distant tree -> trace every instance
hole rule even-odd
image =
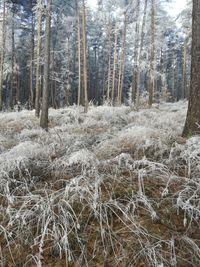
[[[185,126],[183,132],[183,136],[187,136],[200,133],[200,15],[199,17],[200,11],[200,1],[198,0],[193,0],[192,26],[192,52],[191,73],[191,78],[190,93],[188,109],[186,121]]]

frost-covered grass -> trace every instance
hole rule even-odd
[[[200,141],[200,137],[196,136],[186,140],[181,137],[187,106],[186,101],[174,104],[166,103],[151,109],[144,109],[137,112],[126,106],[116,107],[105,106],[97,107],[91,106],[88,113],[84,114],[82,109],[75,106],[58,110],[50,110],[49,133],[40,129],[38,119],[34,117],[34,112],[25,110],[17,113],[0,113],[0,199],[1,203],[0,214],[0,259],[1,266],[110,266],[147,266],[151,267],[178,266],[200,266]]]

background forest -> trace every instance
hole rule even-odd
[[[166,1],[157,0],[153,1],[134,0],[130,1],[104,0],[99,1],[96,10],[92,9],[83,1],[53,1],[50,13],[48,11],[47,3],[43,0],[37,1],[33,0],[27,1],[20,0],[16,1],[1,1],[1,57],[0,80],[0,109],[12,109],[17,104],[38,109],[44,80],[45,59],[44,61],[46,37],[46,14],[51,14],[50,53],[49,66],[50,70],[49,99],[49,105],[56,108],[74,104],[86,104],[87,100],[100,105],[106,101],[117,104],[134,102],[139,104],[139,94],[151,102],[163,100],[177,101],[188,97],[191,35],[191,1],[176,19],[170,15],[170,11],[166,9]]]
[[[181,6],[179,10],[173,10],[173,1],[157,0],[98,0],[95,8],[91,8],[91,1],[81,0],[0,0],[0,266],[5,267],[184,267],[200,267],[200,93],[200,65],[200,0],[187,1],[187,5]]]

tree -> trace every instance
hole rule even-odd
[[[39,117],[40,111],[40,104],[41,86],[41,59],[42,41],[42,10],[43,6],[42,5],[42,1],[40,0],[38,0],[38,32],[37,49],[37,54],[36,79],[36,90],[35,107],[35,114],[38,118]]]
[[[185,126],[183,132],[183,136],[187,136],[195,134],[200,133],[200,70],[199,72],[200,66],[200,15],[199,17],[200,11],[200,1],[198,0],[193,0],[192,26],[192,53],[191,72],[191,76],[190,93],[188,109],[186,121]]]
[[[6,9],[6,4],[5,0],[3,2],[3,14],[2,31],[2,37],[1,35],[2,43],[1,57],[0,66],[0,111],[2,110],[3,98],[2,100],[3,94],[3,76],[4,66],[5,50],[5,37],[6,39],[5,32],[5,25]]]
[[[86,20],[86,12],[85,1],[83,0],[83,16],[82,20],[83,28],[83,71],[84,89],[84,111],[87,112],[88,110],[88,95],[87,80],[88,76],[87,71],[87,41]]]
[[[153,102],[153,98],[155,87],[155,79],[154,75],[155,67],[155,0],[151,0],[151,41],[150,45],[151,49],[150,54],[150,74],[149,91],[149,106],[151,107]]]
[[[31,47],[30,56],[30,85],[29,102],[30,106],[33,107],[34,105],[34,96],[33,85],[34,69],[34,39],[35,23],[35,19],[33,9],[33,0],[30,1],[31,16],[31,36],[30,49]]]
[[[49,96],[49,80],[50,72],[49,68],[50,60],[50,38],[51,18],[51,10],[52,0],[48,0],[48,3],[46,13],[46,26],[45,45],[45,53],[44,58],[45,56],[44,69],[44,84],[43,91],[42,106],[42,110],[40,120],[40,125],[43,129],[48,130],[48,116]]]

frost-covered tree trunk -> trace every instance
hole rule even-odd
[[[15,63],[15,5],[13,2],[12,9],[12,27],[11,32],[12,38],[11,36],[12,43],[11,60],[11,80],[10,93],[9,98],[10,108],[13,109],[14,103],[13,99],[14,89],[15,69],[14,71]]]
[[[34,90],[33,85],[34,69],[34,39],[35,33],[34,35],[35,29],[35,20],[34,13],[32,10],[31,19],[31,43],[30,45],[31,49],[30,66],[30,97],[29,101],[30,103],[30,107],[33,108],[34,106]],[[31,0],[31,8],[33,8],[33,0]]]
[[[77,38],[78,54],[78,98],[77,102],[78,106],[80,105],[81,95],[81,33],[80,16],[78,4],[78,1],[76,1],[76,8],[77,24]]]
[[[85,1],[83,0],[83,32],[83,71],[84,89],[84,111],[87,112],[88,110],[88,93],[87,82],[88,77],[87,70],[87,45],[86,28],[86,12]]]
[[[137,0],[136,5],[136,18],[135,35],[135,39],[134,56],[134,66],[133,71],[132,88],[132,102],[134,102],[135,104],[136,98],[137,84],[137,80],[138,62],[138,58],[139,40],[139,31],[140,25],[139,19],[140,9],[140,0]]]
[[[37,55],[36,72],[36,90],[35,107],[35,114],[38,118],[39,117],[40,111],[40,105],[41,87],[41,64],[41,59],[42,41],[42,0],[38,0],[38,21],[37,44]]]
[[[136,91],[136,100],[135,105],[136,103],[136,107],[138,110],[139,104],[140,88],[140,71],[141,67],[142,54],[144,43],[145,32],[146,22],[147,8],[147,4],[148,0],[145,0],[144,6],[143,17],[141,31],[141,37],[139,51],[138,59],[138,63],[136,67],[137,67],[135,78],[137,82],[136,83],[137,86]]]
[[[118,29],[116,24],[115,31],[115,38],[114,53],[113,71],[112,80],[112,94],[111,96],[112,104],[114,104],[115,90],[115,77],[116,73],[117,59],[117,51],[118,35]]]
[[[155,89],[155,80],[154,76],[155,68],[155,0],[151,0],[151,40],[150,44],[151,48],[150,55],[150,73],[149,90],[149,107],[151,107],[153,102],[153,98]]]
[[[2,110],[3,102],[3,78],[4,66],[5,52],[5,48],[6,30],[5,32],[6,26],[5,28],[6,22],[5,24],[6,16],[6,0],[4,0],[3,3],[3,11],[2,26],[2,30],[1,35],[2,43],[0,63],[0,111]]]
[[[192,26],[192,53],[191,72],[191,76],[190,93],[188,109],[186,121],[185,126],[183,132],[183,136],[187,136],[196,134],[200,134],[200,1],[198,0],[193,0]]]
[[[46,25],[45,44],[45,53],[44,55],[45,59],[44,66],[44,80],[43,89],[42,108],[40,120],[40,125],[43,129],[48,130],[48,114],[49,94],[49,81],[50,71],[49,67],[50,63],[50,41],[51,21],[51,10],[52,0],[48,0],[47,8],[46,13]]]
[[[121,104],[122,98],[122,93],[124,81],[125,64],[126,54],[126,43],[127,27],[127,16],[125,12],[124,25],[123,35],[122,48],[122,52],[120,66],[119,74],[118,87],[118,103]]]
[[[112,44],[111,40],[112,30],[112,24],[110,19],[110,15],[109,18],[109,24],[108,28],[109,26],[108,35],[108,59],[109,57],[108,62],[108,71],[107,86],[107,101],[111,100],[110,99],[110,89],[111,73],[111,65],[112,49]]]

